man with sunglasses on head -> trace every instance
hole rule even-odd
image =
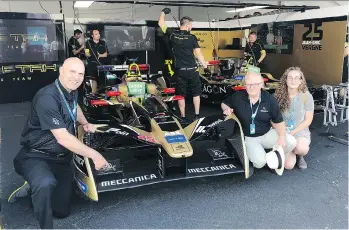
[[[193,20],[189,17],[183,17],[180,21],[180,27],[178,31],[167,27],[165,23],[165,15],[171,13],[170,8],[165,8],[161,13],[158,23],[163,32],[168,34],[174,57],[174,64],[176,79],[176,94],[186,97],[189,90],[191,91],[193,98],[193,102],[195,110],[195,115],[194,119],[199,119],[201,89],[201,81],[195,58],[194,53],[204,68],[205,75],[210,73],[203,55],[198,44],[198,40],[195,35],[190,34]],[[183,99],[178,101],[181,117],[185,120],[185,100]]]
[[[296,145],[296,141],[294,137],[286,133],[286,126],[277,101],[274,96],[262,89],[264,85],[264,78],[258,73],[252,72],[248,72],[244,78],[246,91],[238,91],[221,103],[221,107],[225,115],[235,114],[241,123],[245,137],[246,151],[249,158],[255,168],[263,168],[266,164],[266,149],[271,149],[277,146],[281,146],[284,150],[285,155],[293,150]]]

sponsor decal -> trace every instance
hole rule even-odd
[[[207,131],[206,128],[210,128],[215,126],[222,122],[223,120],[220,119],[207,126],[200,126],[196,129],[195,133],[205,133]]]
[[[16,72],[16,70],[21,70],[21,73],[31,72],[31,73],[35,71],[46,72],[49,70],[56,71],[58,70],[57,64],[53,64],[52,66],[44,64],[28,64],[24,65],[18,65],[2,66],[1,68],[1,72],[4,73],[9,73]]]
[[[154,138],[149,136],[143,135],[139,135],[137,138],[141,140],[147,141],[148,142],[155,143],[156,142]]]
[[[120,129],[116,128],[111,128],[106,131],[107,132],[113,132],[120,135],[128,136],[129,134],[129,133],[125,131],[121,131]]]
[[[78,165],[83,166],[84,166],[84,159],[83,158],[76,154],[74,154],[74,159],[77,164],[78,162]]]
[[[203,93],[214,94],[218,94],[227,93],[226,90],[227,89],[223,86],[211,85],[203,85],[203,89],[202,91]]]
[[[172,136],[177,135],[181,135],[180,131],[176,131],[172,132],[167,132],[166,131],[165,136]]]
[[[152,175],[146,175],[135,177],[119,179],[115,180],[105,181],[101,182],[101,186],[104,187],[119,185],[130,184],[138,182],[142,182],[143,181],[157,179],[157,176],[154,174],[150,174]]]
[[[184,143],[185,144],[181,144],[180,143],[176,144],[173,144],[171,145],[173,149],[176,153],[179,153],[188,152],[189,150],[188,146]]]
[[[322,22],[320,21],[313,23],[307,23],[303,25],[305,26],[303,27],[308,28],[304,33],[302,36],[302,49],[305,50],[322,50],[322,46],[321,42],[323,38],[323,32],[322,28],[319,28],[322,26]]]
[[[214,149],[212,150],[214,157],[220,158],[223,158],[228,157],[225,152],[217,149]]]
[[[232,164],[227,165],[213,166],[202,168],[194,168],[188,169],[188,173],[192,173],[190,174],[196,173],[200,173],[211,172],[218,171],[229,170],[235,168],[237,168]]]
[[[81,190],[85,193],[87,193],[88,189],[87,190],[87,185],[83,183],[83,182],[78,179],[77,178],[77,183]]]
[[[184,135],[174,135],[172,136],[165,136],[166,141],[170,144],[175,143],[180,143],[185,142],[187,141]]]

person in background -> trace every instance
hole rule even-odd
[[[85,45],[83,44],[81,45],[79,41],[82,36],[82,31],[78,29],[77,29],[75,30],[74,31],[74,36],[71,37],[68,42],[69,57],[76,57],[80,59],[82,59],[84,56],[83,51],[85,47]]]
[[[108,50],[106,42],[100,39],[100,34],[99,30],[96,29],[92,31],[92,39],[87,40],[86,44],[85,55],[86,55],[88,64],[87,65],[87,70],[86,72],[87,76],[91,77],[92,81],[92,93],[95,93],[97,91],[97,87],[103,86],[105,83],[105,79],[103,74],[98,74],[98,66],[101,65],[105,64],[105,61],[108,56],[109,51]]]
[[[244,50],[245,54],[251,55],[253,59],[253,63],[255,63],[255,66],[260,67],[258,68],[263,69],[264,65],[263,60],[264,60],[266,56],[266,52],[264,48],[264,46],[261,42],[257,40],[257,36],[256,32],[251,32],[249,35],[249,41],[246,45]]]
[[[297,166],[301,169],[307,169],[307,164],[304,159],[304,157],[309,151],[309,146],[311,142],[311,134],[309,128],[312,122],[314,114],[314,101],[312,96],[309,92],[306,84],[306,80],[303,73],[299,67],[289,67],[284,73],[280,79],[280,87],[275,91],[275,96],[280,106],[280,108],[287,126],[287,132],[296,138],[297,144],[294,150],[286,157],[285,166],[286,169],[292,169],[297,161]],[[296,158],[296,157],[298,157],[298,162]]]
[[[164,33],[168,34],[174,57],[174,63],[176,79],[176,94],[184,97],[185,98],[190,90],[192,94],[195,112],[194,120],[199,118],[200,107],[201,83],[201,78],[198,71],[194,53],[204,68],[205,74],[210,74],[210,73],[203,55],[199,46],[197,36],[190,34],[193,20],[189,17],[183,17],[180,21],[180,26],[179,30],[175,30],[168,28],[165,22],[165,15],[171,13],[170,8],[165,8],[161,13],[159,19],[158,24]],[[184,99],[178,101],[180,112],[182,119],[186,119],[185,114],[185,99]]]
[[[84,130],[92,133],[96,131],[96,127],[87,121],[81,109],[77,103],[77,89],[81,84],[84,78],[84,72],[85,68],[83,62],[77,58],[68,58],[60,68],[58,80],[44,87],[37,92],[33,99],[32,106],[20,140],[22,147],[19,151],[14,159],[14,165],[15,171],[25,179],[25,183],[11,194],[8,200],[11,203],[16,202],[17,198],[28,196],[30,193],[34,211],[41,229],[49,229],[53,228],[53,216],[60,218],[64,218],[68,216],[70,212],[70,201],[72,192],[73,174],[71,163],[73,155],[72,153],[92,159],[96,169],[109,168],[108,162],[99,152],[83,144],[77,137],[77,123],[83,126]]]
[[[286,128],[284,120],[280,111],[279,105],[275,97],[266,91],[262,90],[264,83],[264,79],[259,73],[251,72],[247,72],[244,82],[247,91],[238,91],[222,102],[221,106],[223,113],[228,116],[232,113],[234,113],[240,121],[245,137],[246,151],[249,158],[255,168],[261,168],[265,166],[267,162],[265,149],[272,149],[277,146],[281,146],[284,150],[285,156],[291,152],[296,146],[296,141],[294,137],[286,133]]]

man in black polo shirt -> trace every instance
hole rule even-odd
[[[81,59],[85,56],[84,55],[82,51],[84,50],[85,46],[83,43],[82,46],[78,40],[79,39],[80,39],[82,35],[82,31],[78,29],[74,30],[74,36],[71,37],[68,42],[69,57],[77,57],[80,59]]]
[[[52,215],[62,218],[68,216],[70,211],[70,200],[72,189],[72,183],[73,175],[71,166],[72,152],[92,159],[97,170],[107,166],[107,162],[100,153],[85,145],[77,139],[77,122],[83,126],[86,132],[95,132],[96,129],[94,125],[88,123],[80,108],[77,104],[77,89],[83,81],[84,75],[84,64],[77,58],[68,58],[60,69],[59,78],[53,83],[39,90],[34,97],[30,113],[23,131],[20,142],[22,146],[14,160],[15,171],[25,179],[25,184],[18,190],[11,194],[9,198],[9,202],[15,202],[17,198],[28,194],[28,190],[30,187],[32,201],[35,214],[41,228],[53,228],[53,224]]]
[[[238,91],[224,101],[221,105],[224,114],[229,115],[233,112],[240,121],[242,126],[245,137],[247,155],[255,168],[262,168],[266,163],[266,154],[265,149],[271,149],[277,146],[282,146],[286,155],[290,153],[296,146],[296,139],[292,136],[286,133],[286,127],[280,109],[279,105],[275,97],[262,89],[264,84],[263,78],[260,74],[252,72],[248,72],[245,77],[245,83],[246,91]]]
[[[176,77],[176,95],[186,96],[188,91],[191,90],[193,98],[195,113],[195,119],[199,119],[201,87],[201,80],[197,67],[194,53],[204,68],[205,73],[210,73],[203,55],[202,54],[195,35],[190,34],[193,20],[188,17],[183,17],[180,21],[180,26],[179,30],[168,29],[165,23],[165,15],[171,13],[170,8],[165,8],[161,13],[159,19],[158,24],[164,33],[168,34],[174,57],[174,65]],[[177,101],[180,109],[181,117],[185,119],[185,99]]]
[[[87,71],[87,76],[91,77],[93,79],[92,84],[92,91],[93,93],[97,91],[97,86],[99,87],[105,84],[104,74],[98,74],[97,67],[99,65],[107,64],[106,63],[107,58],[108,54],[108,51],[106,42],[102,40],[100,40],[100,34],[99,30],[93,30],[92,33],[92,39],[86,41],[86,47],[85,54],[87,58],[88,63],[86,73]]]
[[[257,41],[257,37],[256,32],[251,32],[249,35],[249,42],[246,44],[244,52],[248,55],[250,55],[252,59],[252,64],[260,68],[261,70],[263,67],[263,61],[266,56],[266,52],[264,48],[264,46],[261,41]]]

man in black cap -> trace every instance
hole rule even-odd
[[[170,8],[165,8],[161,13],[159,19],[158,24],[164,33],[168,34],[174,57],[174,65],[176,77],[176,94],[184,97],[185,98],[189,90],[191,90],[195,111],[195,115],[194,120],[199,118],[201,89],[201,79],[198,70],[195,58],[194,53],[204,68],[205,74],[210,74],[210,73],[203,55],[202,54],[196,36],[190,33],[193,20],[189,17],[183,17],[180,21],[180,26],[179,30],[169,29],[165,23],[165,15],[171,13]],[[185,99],[178,101],[181,117],[185,119]]]

